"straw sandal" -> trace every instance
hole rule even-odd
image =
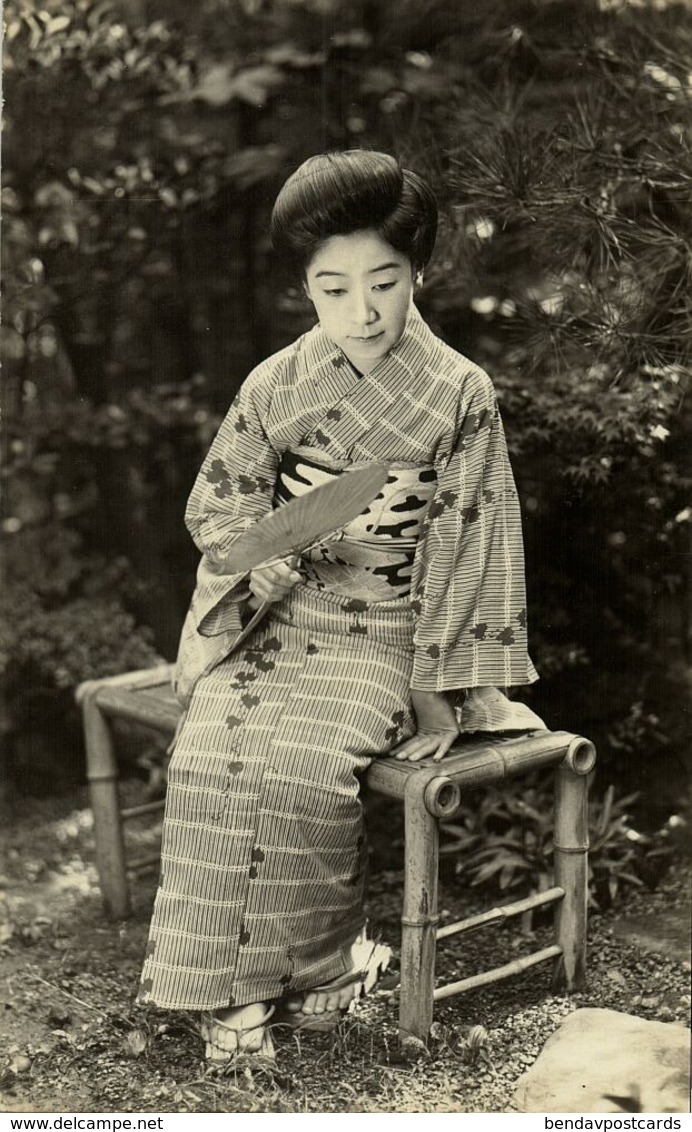
[[[275,1011],[275,1005],[266,1008],[260,1020],[251,1026],[245,1027],[234,1025],[209,1012],[203,1012],[200,1024],[200,1033],[205,1042],[205,1057],[208,1062],[215,1065],[225,1064],[240,1054],[248,1054],[260,1056],[271,1060],[275,1060],[275,1050],[270,1031],[265,1027]],[[219,1043],[220,1032],[235,1035],[235,1047],[230,1049]]]
[[[316,1031],[328,1031],[334,1029],[351,1008],[351,1003],[371,991],[387,968],[391,957],[391,949],[385,945],[379,944],[361,935],[353,944],[351,950],[351,958],[357,968],[323,985],[317,986],[304,993],[304,1001],[309,995],[319,994],[329,995],[351,985],[355,989],[348,1004],[344,1007],[320,1012],[306,1012],[302,1009],[291,1010],[285,1001],[281,1006],[277,1021],[297,1029]]]

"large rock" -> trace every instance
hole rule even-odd
[[[588,1008],[574,1011],[548,1040],[533,1066],[520,1080],[512,1102],[519,1111],[532,1113],[689,1112],[690,1034],[683,1025],[650,1021],[608,1009]]]

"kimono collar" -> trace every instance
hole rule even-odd
[[[429,364],[433,362],[438,341],[421,316],[416,307],[412,305],[408,315],[403,334],[395,346],[366,375],[360,375],[341,349],[330,339],[318,323],[303,339],[304,376],[322,377],[339,372],[344,376],[363,376],[377,379],[393,377],[403,367],[409,375],[418,369],[423,359]]]
[[[361,375],[318,324],[296,343],[291,379],[279,387],[272,403],[272,416],[266,430],[278,452],[299,445],[319,448],[338,460],[348,458],[356,445],[383,426],[404,399],[410,413],[412,405],[429,406],[435,378],[443,375],[443,345],[428,328],[416,309],[411,307],[401,339],[370,371]],[[428,408],[424,414],[444,423],[445,415]],[[430,449],[427,441],[421,441],[421,451]],[[454,406],[457,402],[456,383],[453,388]]]

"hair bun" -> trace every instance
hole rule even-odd
[[[320,244],[331,237],[373,228],[396,250],[408,256],[416,270],[423,268],[432,254],[437,226],[437,206],[433,193],[422,178],[402,168],[393,156],[376,151],[349,150],[322,154],[309,158],[289,177],[278,196],[271,216],[271,239],[277,252],[284,255],[304,272]]]

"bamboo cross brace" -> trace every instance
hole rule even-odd
[[[558,945],[551,945],[526,957],[520,958],[502,966],[493,969],[435,989],[433,997],[435,1002],[472,989],[487,985],[514,975],[522,973],[538,963],[552,959],[562,954],[562,948]]]
[[[158,800],[131,807],[121,810],[121,820],[128,820],[137,817],[142,816],[162,810],[165,806],[165,799]]]
[[[445,926],[437,930],[437,941],[466,931],[470,931],[482,926],[500,922],[538,907],[555,902],[564,898],[565,892],[562,887],[556,886],[544,891],[506,905],[494,908],[466,919]]]
[[[155,853],[132,860],[127,865],[128,871],[134,872],[134,873],[142,871],[160,863],[160,853]]]

